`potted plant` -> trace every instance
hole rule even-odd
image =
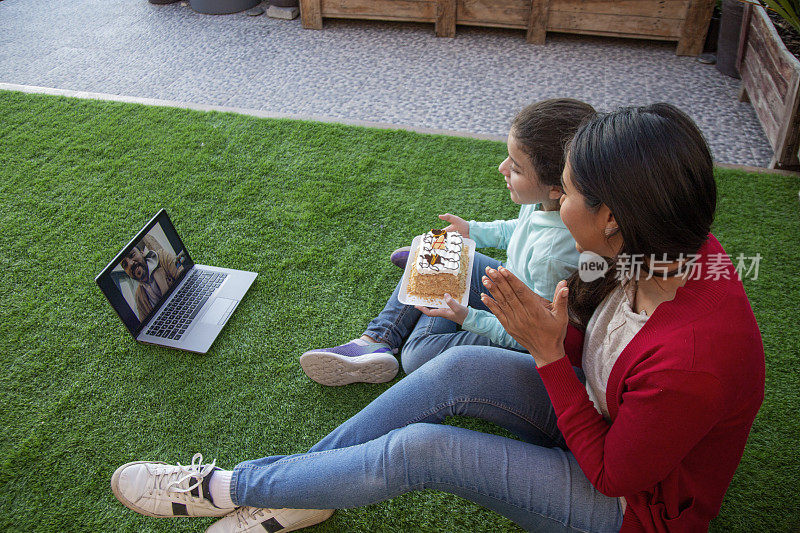
[[[774,153],[770,168],[800,169],[800,109],[800,60],[788,50],[766,9],[771,11],[787,32],[793,31],[800,36],[800,6],[796,0],[765,0],[760,3],[747,0],[743,14],[737,62],[737,67],[742,79],[739,97],[741,101],[751,101]]]

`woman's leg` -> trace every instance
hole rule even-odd
[[[259,507],[338,508],[370,504],[412,490],[428,488],[453,492],[502,513],[526,528],[564,530],[563,523],[585,531],[618,529],[621,516],[616,499],[597,494],[569,454],[556,446],[565,446],[552,407],[531,356],[519,352],[476,346],[461,346],[447,351],[395,385],[315,445],[308,454],[269,457],[239,464],[234,471],[230,497],[238,504]],[[524,442],[440,424],[449,415],[470,416],[492,421],[522,438]]]
[[[503,437],[440,424],[414,423],[362,444],[343,448],[285,457],[271,463],[249,462],[235,468],[231,485],[231,498],[238,505],[267,508],[304,508],[329,509],[355,507],[379,502],[410,491],[432,489],[456,494],[502,514],[529,531],[618,531],[623,518],[618,499],[601,495],[590,483],[571,454],[559,448],[548,448]]]
[[[432,359],[450,348],[464,345],[487,346],[495,346],[488,337],[459,329],[458,324],[441,317],[431,317],[422,315],[402,349],[400,354],[403,369],[406,374],[410,374]]]
[[[384,435],[390,431],[417,422],[440,423],[450,416],[463,416],[482,419],[497,424],[523,440],[545,446],[566,446],[547,392],[540,378],[533,358],[528,354],[499,348],[465,345],[449,349],[394,385],[312,447],[311,452],[345,447],[363,443]]]

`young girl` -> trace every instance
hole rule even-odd
[[[507,250],[507,267],[543,298],[552,298],[556,284],[577,269],[578,257],[574,241],[559,216],[559,199],[563,192],[560,179],[564,163],[564,147],[581,124],[596,112],[590,105],[573,99],[551,99],[532,104],[524,109],[515,117],[507,140],[508,156],[499,166],[513,202],[522,205],[518,219],[489,222],[468,221],[450,214],[440,215],[441,219],[450,223],[446,231],[457,231],[476,242],[477,247],[493,247]],[[399,370],[395,354],[401,349],[404,372],[409,373],[450,347],[467,344],[504,347],[521,350],[521,346],[509,335],[481,301],[482,287],[480,277],[487,267],[498,268],[501,262],[476,252],[467,308],[446,295],[447,309],[429,309],[404,305],[398,301],[400,282],[378,318],[372,320],[362,336],[344,345],[307,351],[300,358],[301,367],[311,379],[324,385],[344,385],[356,382],[381,383],[393,379]]]

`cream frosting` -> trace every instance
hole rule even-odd
[[[421,275],[439,274],[446,273],[454,275],[458,275],[460,269],[463,244],[463,238],[459,232],[447,232],[443,230],[432,230],[422,236],[416,268],[417,272]]]

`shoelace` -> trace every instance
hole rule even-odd
[[[241,507],[236,510],[237,526],[243,528],[252,525],[248,522],[251,520],[259,522],[258,517],[264,518],[266,509],[250,507]]]
[[[215,466],[215,460],[209,464],[203,465],[203,457],[201,453],[196,453],[192,458],[190,465],[184,466],[179,463],[177,465],[177,470],[172,470],[160,475],[156,477],[153,490],[162,490],[166,492],[187,493],[201,485],[203,478],[211,472]],[[185,488],[180,488],[180,485],[190,478],[197,478],[197,481]],[[163,485],[166,480],[170,481]]]

